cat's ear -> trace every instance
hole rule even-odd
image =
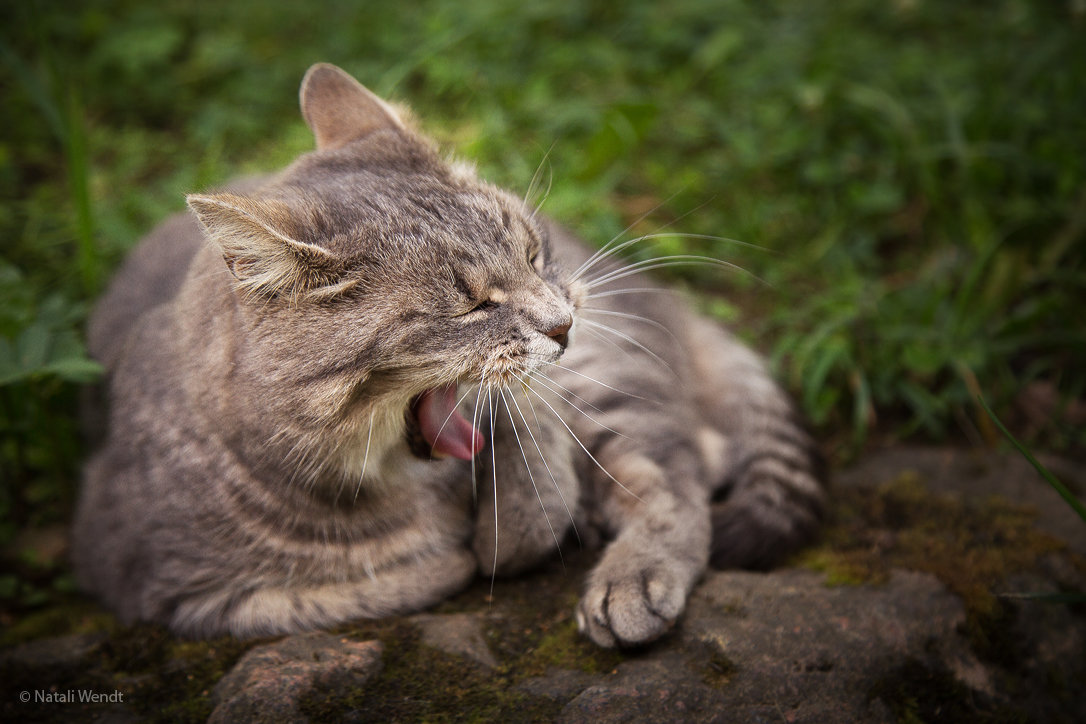
[[[393,108],[336,65],[321,63],[310,67],[303,79],[300,90],[300,104],[303,117],[315,136],[318,149],[337,148],[380,129],[404,129],[404,124]]]
[[[282,296],[294,301],[304,296],[328,297],[343,291],[354,282],[344,279],[345,266],[338,257],[321,247],[291,238],[292,216],[286,204],[272,200],[260,200],[224,193],[213,195],[188,195],[187,201],[212,240],[220,249],[227,267],[236,280],[238,288],[246,293],[259,296]]]

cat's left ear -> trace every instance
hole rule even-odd
[[[318,149],[337,148],[380,129],[405,129],[404,123],[391,106],[370,91],[342,69],[328,63],[321,63],[311,66],[303,79],[300,90],[300,104],[303,117],[315,136]]]
[[[249,198],[227,193],[213,195],[190,194],[186,200],[213,242],[218,246],[239,290],[255,296],[279,296],[295,301],[303,297],[328,298],[344,291],[355,282],[346,278],[344,266],[340,258],[321,247],[291,238],[292,213],[282,202]]]

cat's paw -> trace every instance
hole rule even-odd
[[[577,608],[576,617],[579,629],[598,645],[609,648],[617,646],[634,646],[651,642],[670,630],[684,609],[688,593],[686,582],[663,565],[658,563],[634,570],[593,571],[586,591]]]

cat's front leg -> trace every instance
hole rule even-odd
[[[706,568],[711,534],[706,491],[684,465],[662,465],[620,443],[612,446],[612,454],[599,457],[609,472],[595,475],[594,488],[600,492],[597,512],[604,525],[616,535],[589,576],[577,613],[578,627],[596,643],[605,647],[640,645],[654,640],[671,628],[685,608],[688,595]]]
[[[478,455],[475,462],[477,511],[473,548],[483,574],[509,575],[528,569],[554,554],[559,548],[568,531],[575,526],[580,490],[572,462],[572,441],[569,434],[546,406],[548,402],[533,390],[518,390],[515,394],[508,388],[482,402],[477,415],[483,428],[490,427],[489,446]]]

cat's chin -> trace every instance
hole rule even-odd
[[[486,445],[482,434],[456,410],[458,387],[454,382],[444,386],[427,390],[414,398],[405,413],[407,426],[406,435],[408,445],[413,454],[422,459],[433,460],[451,457],[466,460],[471,459]]]

